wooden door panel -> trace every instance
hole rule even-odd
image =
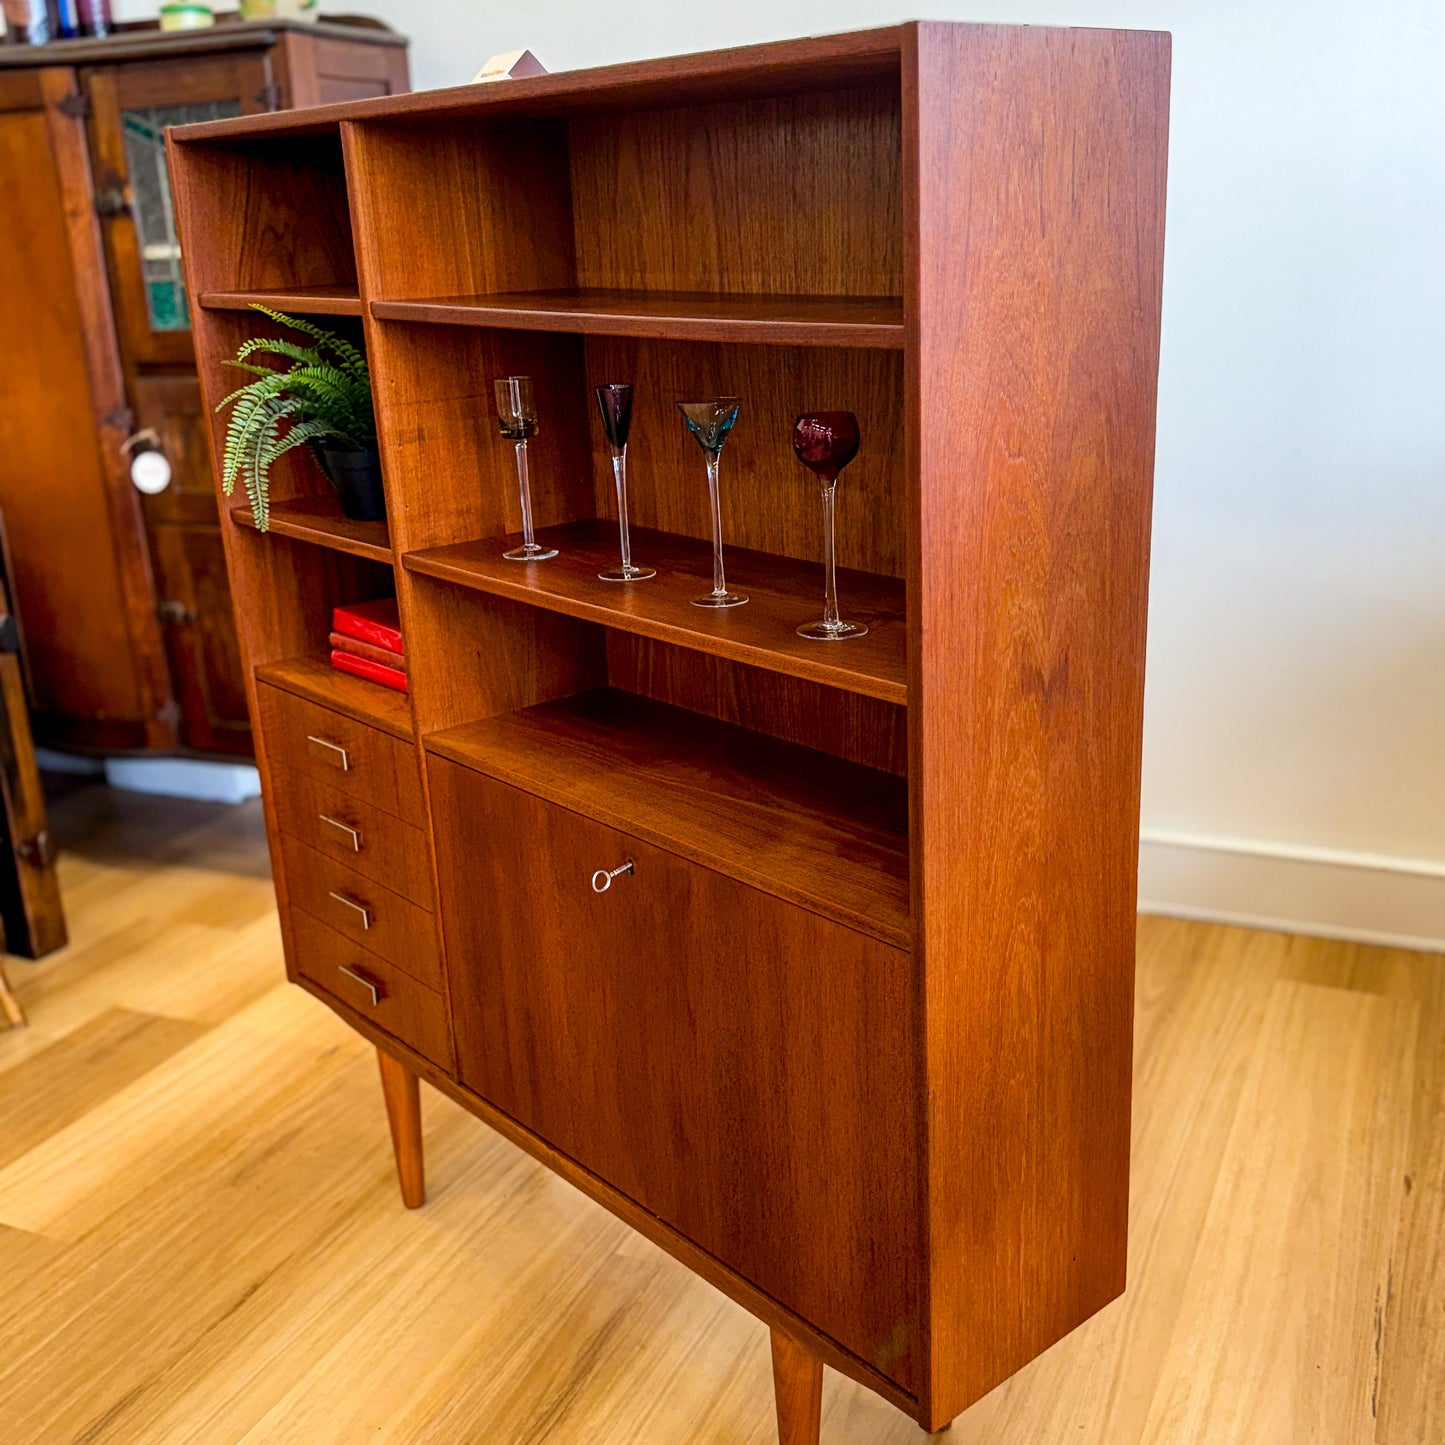
[[[446,957],[461,1081],[903,1385],[913,1384],[917,1323],[911,958],[906,954],[448,761],[429,759]],[[589,879],[631,858],[636,870],[598,895]]]
[[[154,431],[172,468],[172,482],[165,492],[144,498],[143,506],[150,542],[158,602],[180,710],[182,740],[195,750],[250,754],[252,747],[243,669],[220,533],[210,455],[209,430],[197,378],[192,374],[140,376],[132,383],[137,427]]]
[[[194,354],[161,133],[166,125],[251,113],[272,107],[272,65],[264,49],[240,54],[161,61],[154,60],[87,70],[82,76],[92,110],[90,140],[117,317],[129,371],[140,365],[193,366]]]
[[[93,213],[82,120],[60,107],[75,93],[71,71],[53,69],[0,77],[0,266],[8,281],[0,291],[0,327],[6,339],[0,412],[0,497],[10,533],[15,600],[26,624],[39,741],[129,748],[170,745],[169,679],[152,597],[152,584],[140,511],[121,458],[123,393],[100,242]]]

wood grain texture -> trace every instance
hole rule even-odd
[[[823,297],[587,287],[371,302],[371,312],[377,319],[587,334],[783,345],[902,349],[904,336],[901,301],[890,297],[840,296]]]
[[[377,953],[434,991],[442,992],[445,986],[435,921],[429,910],[287,835],[280,840],[289,901],[373,953]]]
[[[619,554],[616,524],[589,520],[536,531],[538,540],[560,554],[544,563],[520,565],[502,555],[520,544],[520,532],[403,554],[405,569],[651,639],[674,644],[899,705],[908,698],[903,587],[893,579],[840,569],[838,585],[846,615],[869,625],[868,636],[833,644],[798,637],[796,628],[823,615],[824,569],[725,545],[724,558],[729,586],[750,599],[743,607],[710,610],[693,606],[693,599],[712,591],[711,544],[638,526],[630,528],[634,560],[657,569],[657,577],[625,586],[599,580],[599,571],[617,566]]]
[[[0,1089],[8,1100],[41,1099],[52,1124],[0,1169],[0,1373],[8,1443],[41,1445],[90,1433],[95,1445],[194,1439],[292,1445],[446,1445],[459,1440],[550,1440],[566,1445],[775,1440],[768,1339],[749,1310],[802,1339],[807,1328],[732,1284],[742,1308],[692,1271],[709,1262],[674,1239],[680,1264],[585,1195],[604,1186],[563,1160],[555,1178],[545,1146],[482,1105],[497,1134],[434,1089],[422,1090],[432,1198],[423,1212],[401,1210],[372,1042],[279,981],[279,945],[259,812],[85,787],[51,803],[75,942],[63,954],[12,968],[32,1026],[0,1035]],[[1137,1445],[1161,1370],[1188,1371],[1186,1355],[1168,1360],[1189,1274],[1231,1269],[1219,1230],[1203,1231],[1226,1156],[1250,1161],[1249,1119],[1265,1124],[1260,1150],[1282,1147],[1277,1115],[1240,1107],[1245,1081],[1266,1065],[1290,1101],[1313,1078],[1334,1099],[1340,1030],[1280,1026],[1289,994],[1342,990],[1365,1005],[1353,1020],[1348,1110],[1311,1109],[1297,1163],[1322,1178],[1341,1215],[1394,1235],[1392,1291],[1380,1330],[1372,1299],[1344,1312],[1311,1357],[1281,1357],[1263,1389],[1300,1407],[1280,1416],[1269,1445],[1318,1445],[1318,1379],[1347,1376],[1362,1351],[1380,1353],[1379,1445],[1415,1445],[1438,1438],[1444,1336],[1430,1241],[1439,1241],[1439,1100],[1445,1087],[1445,970],[1433,955],[1148,918],[1139,920],[1134,1180],[1128,1293],[958,1418],[946,1438],[967,1445]],[[920,1429],[873,1390],[836,1371],[836,1349],[823,1388],[823,1437],[832,1445],[920,1445]],[[1258,1258],[1258,1273],[1318,1290],[1353,1259],[1301,1229]],[[1369,1096],[1379,1101],[1377,1142],[1408,1122],[1408,1187],[1382,1194],[1375,1143],[1350,1148]],[[1252,1339],[1263,1355],[1274,1348],[1281,1315],[1236,1313],[1222,1300],[1178,1338]],[[1408,1100],[1400,1096],[1400,1061],[1375,1046],[1385,1000],[1419,1012]],[[1193,1394],[1222,1410],[1251,1409],[1200,1378]],[[1289,1051],[1271,1063],[1260,1044],[1266,1017]]]
[[[897,946],[907,947],[909,938],[905,789],[897,778],[631,695],[606,689],[426,736],[427,751],[510,783]],[[464,847],[462,837],[446,836],[446,847]]]
[[[453,984],[461,1081],[800,1315],[824,1323],[836,1342],[908,1388],[916,1361],[916,1259],[905,1246],[915,1205],[910,1113],[911,1005],[908,957],[618,832],[442,759],[429,763],[437,825],[441,907],[448,957],[459,965]],[[598,895],[588,879],[630,857],[635,870]],[[499,911],[490,900],[513,888],[527,906]],[[478,836],[495,840],[484,852],[468,845]]]
[[[901,776],[907,773],[907,708],[726,660],[688,648],[671,646],[612,629],[607,634],[607,672],[609,685],[855,762]]]
[[[918,509],[910,536],[910,704],[914,906],[924,987],[925,1168],[926,1312],[932,1323],[927,1422],[940,1425],[1123,1290],[1127,1215],[1132,976],[1144,639],[1159,321],[1169,37],[1141,33],[923,24],[910,31],[904,90],[905,207],[911,211],[905,302],[911,334],[905,429]]]
[[[196,301],[202,309],[248,311],[258,305],[292,314],[361,316],[362,312],[361,302],[355,286],[341,285],[320,285],[314,286],[242,291],[212,291],[201,294]]]
[[[576,244],[576,283],[581,286],[746,294],[898,296],[902,292],[901,151],[896,80],[893,84],[672,109],[652,109],[578,118],[567,127]]]
[[[308,496],[273,505],[269,514],[269,531],[274,533],[389,565],[393,559],[386,522],[360,521],[344,516],[334,496]],[[241,525],[254,528],[255,520],[250,506],[237,504],[230,509],[233,519]]]
[[[1407,1194],[1405,1170],[1418,1015],[1412,1004],[1353,992],[1280,983],[1271,996],[1199,1246],[1202,1259],[1190,1276],[1143,1438],[1147,1444],[1279,1439],[1290,1430],[1347,1444],[1377,1440],[1379,1343],[1356,1325],[1372,1315],[1383,1324],[1389,1303],[1396,1225]],[[1219,1331],[1216,1322],[1224,1316],[1254,1320],[1262,1338]],[[1315,1068],[1298,1066],[1306,1052]]]
[[[367,801],[286,766],[272,758],[268,780],[279,830],[429,910],[434,903],[425,831],[404,822]]]
[[[353,941],[298,907],[291,914],[288,938],[289,960],[295,973],[320,989],[325,996],[342,1002],[371,1021],[375,1027],[406,1044],[444,1070],[453,1069],[453,1053],[445,998],[384,957]],[[405,1191],[414,1166],[398,1152],[398,1168]],[[406,1151],[421,1154],[418,1141]]]
[[[424,828],[426,821],[416,752],[410,738],[400,740],[370,725],[268,684],[258,689],[258,725],[266,730],[268,754],[276,765],[288,766],[370,803],[411,825]]]
[[[833,91],[895,83],[908,27],[883,28],[602,67],[481,87],[466,85],[451,90],[329,107],[323,115],[279,115],[177,128],[174,136],[179,144],[190,145],[242,137],[306,137],[329,134],[337,123],[395,120],[424,115],[448,121],[501,120],[516,116],[538,118],[691,105],[821,90]]]
[[[778,1445],[818,1445],[820,1434],[822,1391],[822,1361],[800,1344],[774,1328],[770,1333],[771,1354],[778,1428]]]
[[[418,1076],[383,1049],[377,1049],[377,1057],[403,1203],[409,1209],[421,1208],[426,1199],[423,1146]]]
[[[44,742],[137,747],[174,740],[174,734],[157,715],[169,697],[165,655],[156,618],[137,496],[115,454],[125,434],[112,415],[124,397],[97,221],[90,200],[90,171],[83,120],[62,115],[55,105],[76,90],[73,73],[59,67],[31,74],[0,74],[0,212],[7,218],[0,250],[7,274],[26,279],[6,294],[4,317],[8,341],[3,371],[7,400],[0,413],[0,495],[14,556],[12,590],[26,621],[36,734]],[[63,546],[54,521],[66,518]]]
[[[258,680],[378,729],[404,741],[412,740],[411,713],[407,695],[337,671],[324,658],[307,656],[269,663],[255,670]]]

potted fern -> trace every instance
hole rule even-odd
[[[256,378],[226,397],[215,409],[230,408],[222,467],[222,491],[230,497],[239,479],[249,500],[257,530],[269,529],[269,471],[280,457],[299,446],[306,445],[338,493],[344,515],[355,520],[382,520],[385,512],[368,366],[362,353],[344,338],[311,322],[255,305],[256,311],[309,339],[309,344],[269,337],[254,337],[244,342],[228,365],[253,374]],[[257,356],[275,356],[291,364],[282,368],[257,364]]]

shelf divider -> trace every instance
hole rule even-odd
[[[904,583],[898,579],[840,569],[839,588],[845,616],[869,624],[867,637],[825,643],[797,637],[796,627],[822,616],[824,588],[822,565],[731,547],[725,553],[729,586],[751,598],[745,606],[716,610],[694,607],[691,599],[711,590],[711,545],[688,537],[633,527],[633,559],[658,569],[656,578],[625,585],[598,580],[598,570],[618,564],[616,524],[591,519],[537,531],[538,542],[558,549],[559,556],[542,564],[505,561],[502,552],[519,544],[518,535],[403,553],[406,570],[640,635],[897,704],[908,703]]]
[[[373,318],[451,325],[669,339],[902,350],[904,343],[903,307],[900,297],[800,296],[738,293],[705,293],[587,288],[571,288],[404,300],[375,300],[370,304]]]
[[[385,564],[391,565],[393,556],[386,522],[357,521],[343,516],[335,497],[320,495],[290,499],[284,502],[273,501],[270,510],[270,532]],[[256,527],[254,516],[249,505],[240,504],[230,507],[231,517],[240,525]]]
[[[906,780],[630,693],[605,688],[434,733],[423,739],[426,750],[597,820],[902,949],[911,949]]]

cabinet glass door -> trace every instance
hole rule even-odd
[[[83,79],[92,110],[89,125],[95,206],[100,215],[122,352],[131,375],[137,367],[193,365],[190,319],[165,152],[165,128],[232,117],[270,108],[275,97],[269,58],[264,50],[203,59],[137,62],[88,70]]]

